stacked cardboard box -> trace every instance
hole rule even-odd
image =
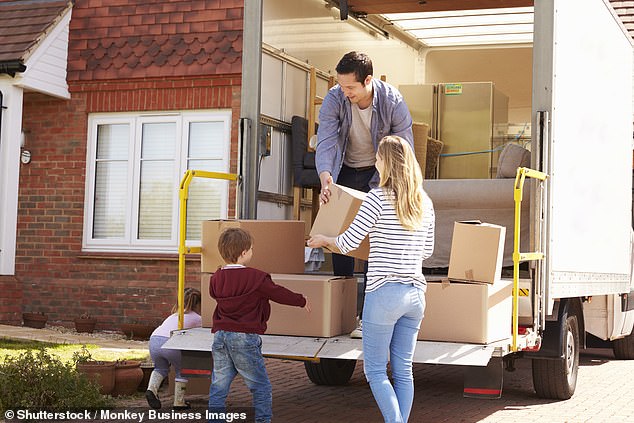
[[[485,344],[509,337],[511,333],[511,298],[512,282],[507,280],[501,280],[493,284],[488,284],[457,282],[428,282],[427,287],[425,316],[422,322],[418,337],[419,340],[426,340]]]
[[[304,295],[310,302],[311,312],[307,313],[303,308],[284,305],[271,301],[271,315],[267,325],[266,334],[273,335],[307,336],[316,337],[331,337],[351,332],[356,327],[356,313],[357,281],[353,278],[344,278],[327,275],[305,275],[271,274],[272,280],[277,284]],[[209,293],[210,274],[203,274],[201,282],[203,327],[211,327],[213,312],[216,306],[216,302]]]
[[[229,227],[239,227],[249,232],[254,239],[253,248],[253,257],[249,266],[256,268],[269,273],[304,273],[304,221],[268,220],[211,220],[202,222],[202,242],[201,271],[212,273],[225,264],[218,250],[217,244],[220,234]]]
[[[512,299],[512,281],[501,280],[501,272],[505,234],[505,227],[477,222],[456,222],[454,226],[448,275],[449,279],[442,282],[428,282],[427,286],[425,315],[417,339],[424,340],[475,343],[485,344],[507,338],[511,335]]]
[[[488,283],[492,284],[500,280],[503,257],[506,228],[501,226],[474,221],[472,222],[455,222],[450,254],[448,276],[450,280]]]
[[[312,311],[309,315],[304,309],[278,304],[271,301],[271,316],[269,320],[267,334],[280,335],[315,336],[335,336],[352,331],[355,327],[357,281],[351,278],[340,278],[329,275],[304,275],[305,266],[304,261],[304,225],[303,221],[245,220],[215,220],[203,222],[201,277],[202,308],[203,327],[211,327],[213,313],[216,305],[209,293],[209,285],[211,274],[225,264],[218,251],[217,244],[221,232],[227,227],[240,227],[250,232],[254,240],[253,249],[253,257],[248,266],[262,270],[272,275],[274,282],[306,296],[311,304]]]

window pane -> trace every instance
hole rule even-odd
[[[140,185],[138,239],[170,239],[172,227],[172,209],[174,194],[177,188],[173,182],[175,160],[176,132],[176,125],[173,121],[164,123],[144,123],[142,127]]]
[[[139,213],[139,222],[138,239],[170,239],[172,226],[172,201],[176,187],[173,183],[172,172],[173,161],[143,161],[141,164],[141,179]]]
[[[93,238],[98,239],[125,238],[125,230],[128,180],[127,173],[127,161],[121,161],[113,162],[104,161],[96,163],[95,188],[94,213],[93,220]]]
[[[97,126],[97,137],[94,202],[93,219],[93,238],[102,239],[125,238],[125,228],[127,207],[128,177],[128,156],[130,128],[129,124],[104,124]]]
[[[129,128],[129,124],[111,124],[107,125],[97,125],[97,160],[102,159],[112,159],[125,160],[128,158]]]
[[[166,123],[143,123],[141,159],[172,159],[175,157],[176,135],[176,125],[173,121]]]
[[[187,210],[187,231],[186,238],[189,240],[197,240],[201,239],[201,221],[206,220],[224,218],[223,212],[227,206],[224,202],[229,185],[228,181],[224,180],[201,178],[194,178],[190,186]],[[219,172],[225,172],[224,168],[225,164],[222,160],[188,160],[188,169],[201,170]]]
[[[222,159],[224,139],[224,122],[190,122],[189,127],[189,158],[202,158],[209,159],[211,158]]]

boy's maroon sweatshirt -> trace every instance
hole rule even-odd
[[[218,302],[213,315],[213,324],[212,333],[221,330],[248,333],[264,334],[271,311],[269,300],[288,305],[302,307],[306,304],[306,299],[302,296],[274,283],[268,273],[249,267],[231,267],[217,270],[211,277],[209,292],[211,296]]]

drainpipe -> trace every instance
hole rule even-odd
[[[242,180],[241,200],[239,218],[244,219],[257,219],[257,196],[259,176],[258,143],[260,136],[260,113],[262,34],[262,1],[244,1],[244,17],[242,75],[241,110],[240,122],[241,152],[240,161]]]

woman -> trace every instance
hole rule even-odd
[[[380,176],[379,186],[368,193],[350,227],[336,238],[317,234],[308,241],[308,246],[337,248],[344,254],[356,248],[368,234],[370,243],[363,324],[364,371],[373,394],[386,422],[407,422],[412,407],[414,390],[412,364],[418,331],[424,314],[426,281],[422,273],[422,261],[432,255],[434,244],[434,211],[432,202],[422,188],[423,180],[419,165],[409,144],[402,138],[395,136],[387,136],[380,141],[376,156],[376,167]],[[387,375],[388,356],[391,363],[393,387]]]

